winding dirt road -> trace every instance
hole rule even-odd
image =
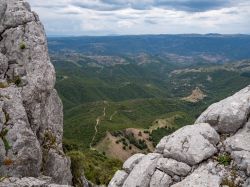
[[[102,117],[103,119],[106,115],[106,107],[104,107],[103,110],[103,114],[102,115],[97,117],[96,122],[95,128],[95,132],[94,136],[93,136],[89,146],[91,150],[95,150],[92,146],[93,143],[98,132],[98,125],[100,124],[101,120]]]

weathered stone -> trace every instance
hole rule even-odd
[[[243,129],[239,130],[235,135],[228,138],[224,141],[224,145],[225,145],[227,151],[230,152],[232,157],[239,168],[246,171],[249,176],[250,176],[250,122],[247,122]]]
[[[172,134],[167,137],[169,138],[164,138],[165,143],[162,141],[160,142],[161,146],[161,150],[156,151],[159,152],[162,150],[162,145],[165,144],[164,149],[164,157],[172,158],[180,162],[184,162],[189,165],[193,165],[199,163],[213,155],[217,152],[216,145],[219,141],[219,136],[213,128],[208,124],[203,123],[203,124],[188,125],[178,130]],[[160,148],[158,145],[156,149]]]
[[[19,1],[13,0],[2,0],[0,2],[3,6],[0,10],[1,19],[0,20],[0,33],[1,33],[5,30],[12,27],[16,27],[17,25],[21,25],[35,20],[35,18],[32,12],[28,9],[23,0],[17,0]]]
[[[115,173],[115,174],[111,181],[110,182],[108,186],[109,187],[121,187],[128,176],[128,175],[125,171],[119,170]]]
[[[238,92],[232,96],[225,99],[208,107],[208,109],[200,115],[200,116],[196,121],[196,123],[208,123],[213,127],[219,132],[222,133],[235,133],[238,129],[242,127],[247,120],[250,112],[250,86],[247,86],[247,87]]]
[[[38,178],[28,177],[20,178],[10,177],[5,179],[0,183],[0,187],[72,187],[68,185],[61,185],[53,184],[51,180],[52,179],[48,177],[44,177]]]
[[[143,187],[147,187],[150,183],[151,176],[152,176],[155,170],[158,159],[162,156],[161,155],[156,153],[151,153],[147,155],[146,155],[134,168],[129,175],[125,181],[123,185],[123,187],[139,187],[137,186]]]
[[[54,89],[55,81],[55,71],[49,57],[46,37],[43,26],[40,21],[36,13],[32,12],[28,3],[23,0],[0,0],[0,82],[1,86],[0,91],[0,103],[5,103],[0,105],[0,132],[4,132],[5,136],[4,138],[8,144],[5,143],[4,148],[1,147],[0,155],[4,155],[5,164],[0,164],[0,175],[17,177],[32,176],[36,177],[43,173],[52,177],[53,181],[62,184],[71,184],[72,178],[70,170],[70,161],[64,154],[62,148],[63,122],[63,116],[62,103],[57,93]],[[2,122],[2,107],[7,113],[10,120],[6,124]]]
[[[215,174],[212,174],[209,170],[206,165],[203,165],[197,169],[190,175],[180,182],[173,185],[170,187],[220,187],[220,186],[222,179],[222,178]]]
[[[156,170],[153,175],[150,182],[150,187],[169,187],[172,182],[172,180],[170,176],[163,172],[159,170]]]
[[[140,153],[136,154],[135,154],[126,160],[123,165],[123,169],[127,172],[130,173],[136,164],[138,164],[142,159],[145,155]]]
[[[2,165],[5,157],[6,153],[3,141],[0,137],[0,165]]]
[[[1,53],[0,54],[0,79],[3,79],[8,68],[8,61],[6,57]]]
[[[23,106],[22,99],[21,95],[18,89],[15,88],[15,86],[9,86],[11,87],[0,89],[1,100],[4,102],[3,108],[6,114],[4,115],[8,115],[9,121],[2,129],[2,134],[4,134],[6,155],[4,159],[9,161],[7,166],[7,161],[6,164],[0,165],[0,176],[7,176],[5,175],[21,177],[24,176],[38,176],[40,172],[41,162],[42,162],[41,149],[35,135],[31,129],[28,120],[25,109]]]
[[[250,185],[250,178],[248,178],[243,185],[243,187],[249,187]]]
[[[55,150],[51,149],[48,153],[46,161],[44,164],[44,174],[52,177],[54,182],[61,184],[71,184],[72,175],[69,169],[70,167],[70,159],[68,158],[64,155],[59,153]]]
[[[188,165],[182,162],[179,162],[173,159],[164,158],[160,158],[157,163],[157,168],[164,172],[173,177],[175,175],[181,176],[185,176],[191,171],[191,167]]]

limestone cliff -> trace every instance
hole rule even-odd
[[[155,152],[147,155],[139,154],[134,155],[125,162],[122,170],[117,171],[110,183],[108,187],[201,187],[250,187],[250,122],[249,118],[250,112],[250,85],[232,96],[210,106],[207,110],[203,112],[194,125],[189,125],[182,128],[170,135],[163,138],[157,146]]]
[[[22,0],[0,0],[0,177],[2,181],[6,177],[14,177],[6,179],[0,183],[0,186],[9,186],[8,181],[12,180],[12,182],[18,184],[15,186],[21,186],[27,182],[29,178],[19,179],[23,177],[35,177],[48,176],[41,179],[41,184],[57,183],[60,184],[71,184],[72,178],[70,170],[70,161],[65,155],[62,149],[63,119],[62,104],[54,87],[55,81],[55,71],[53,66],[50,61],[44,29],[36,13],[32,12],[28,3]]]

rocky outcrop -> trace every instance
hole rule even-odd
[[[64,154],[62,149],[63,119],[62,104],[54,87],[55,81],[55,71],[53,66],[50,62],[44,29],[36,13],[32,12],[28,3],[22,0],[0,0],[0,178],[13,177],[12,179],[7,178],[0,183],[3,186],[8,183],[8,186],[20,186],[32,177],[40,177],[43,175],[50,177],[50,183],[67,184],[71,184],[72,178],[70,170],[70,161]],[[16,181],[11,185],[10,181]]]
[[[190,165],[193,165],[199,163],[204,160],[211,156],[217,152],[216,145],[219,141],[219,136],[217,133],[209,124],[204,123],[202,124],[197,124],[189,126],[186,126],[178,130],[171,135],[161,141],[159,145],[156,146],[156,152],[161,153],[167,158],[172,158],[180,162],[185,162]],[[199,150],[203,150],[202,152]]]
[[[189,125],[182,128],[170,135],[163,138],[156,147],[153,159],[151,153],[141,158],[135,155],[130,158],[124,163],[129,166],[123,167],[124,171],[118,171],[123,173],[122,180],[119,180],[119,185],[114,184],[109,186],[116,187],[134,186],[139,187],[149,186],[152,187],[156,186],[173,187],[204,187],[237,186],[250,187],[250,123],[249,119],[250,105],[250,85],[232,96],[210,106],[207,110],[203,112],[194,125]]]
[[[204,112],[203,112],[197,120],[196,123],[208,123],[220,133],[235,133],[238,129],[242,128],[248,119],[250,112],[250,104],[249,106],[250,100],[249,94],[250,90],[250,86],[249,86],[234,94],[234,95],[223,100],[217,103],[213,104]]]

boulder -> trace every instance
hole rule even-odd
[[[160,158],[157,163],[157,166],[156,166],[159,170],[163,171],[172,177],[176,175],[181,176],[186,176],[191,171],[191,167],[188,165],[182,162],[179,162],[173,159],[164,158]]]
[[[4,179],[0,184],[0,187],[72,187],[68,185],[63,185],[53,184],[51,178],[42,176],[43,177],[38,178],[30,177],[18,178],[12,177]]]
[[[156,170],[153,175],[150,182],[150,187],[169,187],[172,182],[172,180],[170,176],[163,172],[159,170]]]
[[[172,187],[220,187],[220,186],[222,179],[221,177],[216,174],[214,174],[209,171],[209,167],[206,165],[202,165],[193,172],[183,180],[182,181],[171,186]]]
[[[225,144],[226,151],[231,153],[231,156],[239,168],[245,171],[246,171],[247,175],[250,176],[250,122],[247,122],[243,129],[241,129],[234,135],[228,138],[224,141],[224,146]]]
[[[202,124],[189,125],[182,128],[170,135],[166,138],[163,138],[165,142],[161,141],[159,146],[158,144],[156,148],[156,152],[162,152],[163,151],[164,157],[168,158],[172,158],[180,162],[188,163],[188,165],[193,165],[197,164],[213,155],[217,152],[216,144],[219,142],[220,138],[216,131],[208,124],[204,123],[200,123]],[[164,149],[161,148],[164,147]]]
[[[136,154],[135,154],[126,160],[123,165],[123,169],[127,172],[130,173],[136,164],[138,164],[142,159],[145,155],[140,153]]]
[[[128,175],[125,171],[119,170],[115,173],[115,174],[111,181],[110,182],[108,186],[109,187],[122,187],[122,186],[124,182],[128,176]]]
[[[123,187],[147,187],[150,183],[151,176],[153,175],[155,170],[158,159],[162,156],[161,155],[156,153],[149,153],[148,155],[144,156],[142,160],[136,165],[129,175],[125,181],[123,185]]]
[[[247,87],[238,92],[232,96],[229,97],[223,100],[209,106],[207,110],[203,112],[200,116],[196,121],[196,123],[208,123],[220,133],[234,133],[244,125],[244,124],[247,120],[249,116],[250,110],[250,86],[247,86]]]

